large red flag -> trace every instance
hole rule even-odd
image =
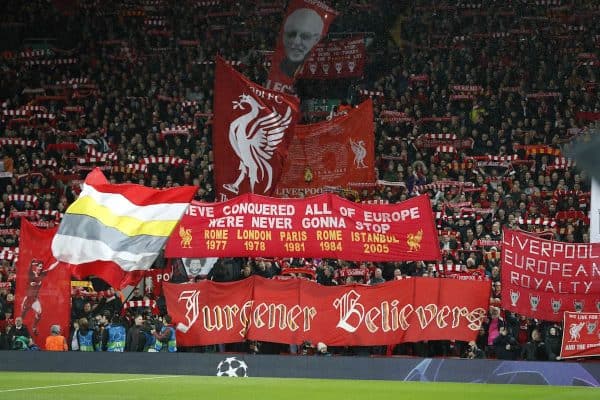
[[[337,16],[337,12],[320,1],[316,0],[292,0],[288,6],[282,27],[277,42],[276,48],[272,58],[272,64],[266,87],[279,92],[293,92],[293,84],[303,65],[321,39],[326,36],[332,21]]]
[[[289,154],[284,166],[283,172],[274,195],[284,197],[297,197],[300,193],[312,195],[322,193],[324,186],[346,187],[351,183],[374,183],[376,179],[374,161],[374,130],[372,101],[369,99],[350,111],[346,114],[327,121],[314,124],[296,126],[294,136],[289,148]]]
[[[251,192],[263,195],[271,195],[279,179],[289,144],[299,111],[299,103],[295,97],[268,90],[252,82],[231,67],[222,58],[217,58],[216,64],[215,93],[215,113],[213,125],[213,136],[216,190],[219,201],[224,201],[239,194]]]
[[[158,256],[168,237],[178,223],[197,189],[194,185],[160,190],[133,184],[110,184],[99,169],[94,169],[86,178],[79,198],[70,205],[52,242],[52,251],[57,260],[71,264],[71,273],[80,279],[92,275],[101,278],[112,286],[119,289],[131,284],[135,285],[143,278],[145,271],[149,270]],[[185,236],[185,232],[178,233]]]
[[[17,263],[15,311],[15,317],[22,317],[36,344],[43,348],[47,336],[49,336],[51,326],[57,324],[61,326],[64,335],[68,336],[71,309],[70,294],[70,271],[65,265],[56,261],[51,252],[51,243],[57,229],[41,229],[34,226],[23,218],[21,224],[19,259]]]

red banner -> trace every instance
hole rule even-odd
[[[600,356],[600,313],[584,313],[564,312],[564,330],[560,358],[574,358]]]
[[[164,289],[168,309],[178,329],[178,343],[185,346],[239,342],[247,339],[283,343],[322,342],[332,346],[380,345],[429,340],[474,340],[486,315],[491,285],[485,282],[468,282],[446,279],[418,278],[394,281],[372,286],[357,285],[326,287],[313,282],[298,279],[279,281],[254,276],[243,280],[230,283],[218,283],[207,281],[191,284],[165,284]]]
[[[214,151],[216,192],[219,200],[226,200],[239,194],[250,192],[266,195],[271,195],[280,176],[299,111],[299,104],[297,99],[291,96],[268,90],[252,82],[236,71],[221,58],[217,58],[216,64],[215,103],[215,113],[213,123],[213,143]]]
[[[374,163],[374,133],[372,101],[369,99],[350,111],[345,115],[340,116],[328,121],[307,125],[297,125],[291,142],[281,178],[276,188],[275,195],[279,197],[297,197],[301,194],[307,194],[312,195],[322,193],[325,186],[347,187],[349,183],[374,183],[376,179]]]
[[[363,36],[332,41],[322,42],[317,45],[312,53],[307,59],[304,65],[300,70],[299,74],[299,78],[310,79],[334,79],[341,78],[362,77],[366,60],[365,42]]]
[[[282,27],[272,59],[272,63],[266,87],[278,92],[293,92],[293,84],[301,68],[319,41],[326,36],[332,21],[337,16],[337,12],[318,0],[293,0],[288,6]]]
[[[327,194],[301,199],[281,199],[247,194],[223,203],[208,203],[192,202],[175,231],[168,240],[165,252],[166,257],[194,258],[199,257],[304,257],[331,258],[360,261],[389,261],[436,260],[441,259],[437,232],[428,195],[423,195],[392,205],[354,203],[333,194]]]
[[[600,256],[600,243],[568,243],[546,240],[519,232],[505,229],[502,245],[502,307],[511,311],[531,317],[549,321],[561,321],[564,311],[571,310],[579,312],[600,312],[600,267],[598,263]]]
[[[68,336],[71,309],[70,286],[70,272],[68,268],[56,261],[51,252],[51,243],[57,229],[39,229],[29,223],[26,219],[22,218],[19,252],[19,260],[17,264],[15,303],[15,317],[22,317],[34,341],[40,348],[44,348],[46,338],[50,333],[51,325],[60,324],[64,336]]]

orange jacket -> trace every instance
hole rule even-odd
[[[51,351],[66,351],[68,350],[68,346],[65,337],[61,335],[56,335],[58,336],[49,336],[46,338],[46,342],[45,346],[46,350]]]

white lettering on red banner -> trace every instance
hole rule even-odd
[[[502,246],[502,286],[511,295],[503,298],[503,306],[518,313],[546,320],[556,321],[561,320],[563,312],[568,310],[579,311],[596,311],[596,302],[600,302],[600,244],[578,243],[566,243],[547,240],[510,230],[505,230]]]

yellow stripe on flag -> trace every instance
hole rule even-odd
[[[143,221],[132,217],[122,216],[115,215],[109,208],[101,205],[88,196],[84,196],[76,200],[66,211],[67,214],[76,214],[85,215],[96,219],[106,226],[114,228],[118,230],[125,235],[130,236],[145,235],[167,237],[169,236],[177,224],[178,220]]]

